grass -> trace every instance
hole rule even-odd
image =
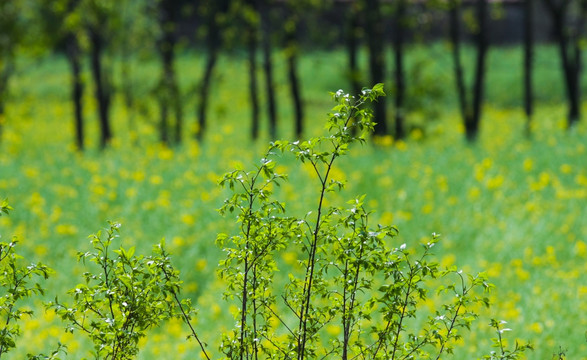
[[[487,98],[479,143],[466,145],[454,103],[448,49],[437,44],[430,49],[417,48],[411,52],[408,64],[423,66],[423,80],[442,83],[443,92],[427,102],[436,117],[402,143],[386,137],[358,149],[335,169],[338,177],[348,180],[347,190],[331,201],[344,201],[366,192],[368,205],[380,222],[396,224],[400,230],[400,242],[415,243],[435,232],[443,235],[435,255],[444,266],[455,264],[473,271],[487,271],[496,285],[494,305],[466,338],[454,358],[471,359],[490,351],[487,332],[489,317],[507,320],[513,337],[531,341],[537,349],[527,357],[547,360],[562,347],[570,359],[587,359],[587,298],[587,213],[584,206],[587,199],[587,127],[584,122],[571,132],[565,131],[562,85],[559,78],[554,48],[544,47],[538,52],[536,90],[539,101],[532,140],[523,137],[525,119],[519,106],[521,50],[517,48],[494,50],[490,58]],[[122,241],[144,253],[165,236],[185,282],[185,294],[193,298],[202,310],[198,322],[203,337],[213,346],[223,328],[232,326],[229,305],[221,301],[222,285],[215,277],[216,264],[223,254],[214,244],[216,233],[234,231],[235,223],[215,213],[227,194],[215,184],[220,175],[240,163],[249,168],[261,154],[267,139],[255,144],[248,140],[248,113],[245,65],[238,53],[221,58],[219,79],[213,88],[210,131],[204,144],[194,142],[186,130],[186,143],[171,150],[156,144],[156,109],[148,88],[157,64],[149,62],[133,67],[133,82],[141,112],[128,113],[118,98],[113,109],[116,142],[104,153],[93,150],[97,143],[96,119],[90,89],[86,92],[87,138],[91,150],[83,154],[74,153],[71,108],[67,93],[67,68],[62,58],[23,61],[14,80],[0,152],[0,197],[8,197],[15,210],[7,217],[0,218],[0,235],[19,237],[21,252],[28,260],[43,261],[57,271],[47,284],[48,300],[81,282],[81,269],[75,260],[75,253],[89,249],[89,235],[106,226],[108,219],[122,221]],[[344,54],[337,52],[315,52],[301,59],[309,135],[319,132],[330,106],[328,92],[346,87]],[[70,360],[86,356],[86,343],[62,331],[62,324],[36,302],[29,305],[36,309],[36,317],[24,320],[19,353],[46,351],[60,339],[68,345]],[[196,343],[185,340],[186,330],[173,321],[147,338],[140,359],[168,358],[185,359],[198,353]],[[311,180],[307,171],[290,168],[294,161],[283,159],[292,180],[280,192],[291,212],[303,212],[313,195],[304,184]],[[187,95],[199,76],[202,59],[187,53],[179,61],[188,122],[193,123],[194,101]],[[281,136],[289,137],[293,130],[282,56],[276,54]],[[129,131],[129,118],[137,125],[133,136]],[[292,254],[285,253],[282,261],[291,261]]]

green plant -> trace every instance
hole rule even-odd
[[[491,288],[484,274],[467,275],[456,268],[441,270],[436,262],[429,260],[430,250],[437,242],[437,235],[423,245],[420,252],[396,243],[397,228],[387,225],[370,226],[369,213],[364,207],[364,196],[351,200],[346,208],[326,205],[328,194],[344,189],[344,182],[332,177],[334,163],[348,152],[355,143],[364,143],[367,135],[374,129],[370,111],[363,106],[385,94],[380,84],[363,91],[356,99],[340,90],[332,96],[336,103],[327,125],[328,135],[303,142],[274,141],[254,172],[238,169],[225,175],[219,183],[234,192],[219,211],[223,214],[236,213],[240,228],[237,235],[219,234],[217,243],[225,250],[226,258],[220,264],[220,276],[228,282],[225,298],[238,304],[235,329],[223,336],[221,350],[230,359],[282,358],[289,359],[343,358],[388,359],[440,358],[442,354],[451,353],[456,339],[461,338],[460,329],[468,328],[477,315],[474,311],[476,304],[490,305],[487,297],[482,295]],[[273,189],[288,177],[277,172],[276,161],[278,154],[290,151],[300,162],[310,164],[317,178],[317,199],[314,209],[301,218],[286,215],[286,205],[274,198]],[[429,287],[438,278],[448,283],[437,290],[441,304],[431,313],[422,304],[429,296]],[[287,271],[279,271],[276,260],[279,251],[292,251],[300,255],[297,265]],[[325,330],[329,326],[342,328],[341,335],[332,336]],[[526,348],[516,348],[514,354],[522,353]],[[443,293],[451,294],[445,299],[441,298]]]
[[[53,350],[49,355],[43,354],[36,355],[28,354],[27,355],[27,359],[30,360],[60,360],[62,359],[58,356],[62,353],[67,355],[67,348],[64,344],[58,343],[58,345],[57,349]]]
[[[492,339],[493,343],[493,347],[498,349],[483,357],[483,359],[492,360],[512,360],[521,359],[525,351],[532,348],[532,346],[528,344],[519,344],[516,340],[513,350],[509,350],[504,343],[503,333],[508,332],[512,330],[503,326],[507,323],[502,320],[500,321],[492,319],[489,325],[496,330],[497,337]],[[562,358],[560,354],[559,352],[559,358]]]
[[[34,296],[40,295],[44,294],[44,288],[34,280],[40,278],[47,279],[52,271],[51,269],[40,263],[32,263],[26,266],[21,265],[22,257],[16,253],[15,248],[18,242],[14,238],[8,243],[4,242],[0,242],[0,331],[0,358],[11,350],[17,346],[15,342],[21,331],[18,322],[24,315],[29,316],[34,315],[32,311],[24,307],[19,306],[19,303]],[[5,199],[0,204],[0,215],[7,214],[13,209]]]
[[[112,251],[112,243],[118,236],[120,223],[111,223],[104,237],[101,232],[91,236],[93,252],[78,253],[78,260],[86,264],[86,260],[94,264],[94,271],[87,271],[83,275],[85,281],[68,292],[73,298],[73,305],[68,305],[56,299],[47,306],[53,308],[62,319],[68,322],[67,331],[72,332],[79,330],[89,336],[94,345],[93,356],[97,359],[133,359],[139,351],[138,340],[145,335],[146,330],[156,326],[161,322],[177,315],[172,298],[177,298],[181,282],[177,279],[178,272],[174,270],[164,249],[164,241],[155,246],[153,255],[147,257],[135,255],[134,247],[127,249],[121,247]],[[182,312],[184,316],[188,316],[184,309],[189,303],[183,302]]]

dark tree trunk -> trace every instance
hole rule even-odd
[[[379,0],[365,0],[364,6],[366,18],[366,23],[365,28],[368,41],[369,59],[369,65],[372,85],[385,82],[384,66],[385,68],[384,54],[383,25]],[[380,98],[374,105],[374,120],[376,124],[374,130],[374,135],[384,135],[388,134],[388,130],[386,120],[387,119],[385,98]]]
[[[182,138],[183,118],[180,95],[175,72],[175,49],[177,41],[175,29],[177,20],[173,1],[169,0],[162,0],[160,4],[159,14],[160,18],[160,26],[163,32],[162,37],[159,42],[158,46],[163,68],[163,72],[160,87],[161,92],[160,107],[160,141],[166,144],[170,143],[169,129],[170,125],[169,116],[170,111],[167,107],[171,106],[175,117],[173,140],[176,143],[181,143]]]
[[[297,55],[292,55],[288,57],[288,71],[293,101],[294,105],[295,119],[295,133],[298,139],[302,138],[303,130],[303,108],[301,94],[301,89],[299,83],[299,78],[297,74]]]
[[[269,135],[272,140],[277,139],[277,108],[273,75],[273,66],[271,54],[271,29],[269,7],[268,0],[261,0],[259,8],[261,17],[262,38],[263,56],[263,66],[265,74],[269,123]]]
[[[553,22],[555,29],[555,33],[558,40],[558,45],[565,81],[567,96],[569,102],[568,125],[570,127],[578,120],[579,116],[578,92],[577,83],[577,71],[574,61],[578,59],[579,55],[575,57],[569,55],[569,48],[571,47],[570,40],[565,32],[565,14],[566,8],[562,5],[552,12]]]
[[[479,32],[477,35],[477,56],[473,91],[472,115],[465,124],[467,139],[473,141],[477,138],[480,124],[484,92],[484,88],[486,69],[486,62],[488,47],[487,21],[488,9],[488,0],[477,0],[477,17],[479,25]]]
[[[211,87],[211,83],[213,72],[217,62],[218,56],[218,51],[214,45],[214,48],[208,48],[208,56],[200,89],[199,99],[198,116],[198,124],[199,124],[197,136],[199,140],[202,140],[207,126],[207,111],[209,100],[209,95]]]
[[[404,33],[406,10],[406,0],[398,0],[395,15],[394,49],[395,61],[395,83],[396,81],[395,92],[395,135],[396,139],[403,139],[405,135],[404,119],[405,113],[404,107],[405,89],[404,53]]]
[[[199,124],[197,136],[199,140],[202,140],[207,126],[207,111],[209,100],[209,94],[211,90],[211,86],[212,76],[217,63],[221,41],[218,24],[216,20],[217,12],[213,11],[208,15],[207,42],[207,59],[201,84],[198,105],[198,124]]]
[[[134,112],[135,100],[133,92],[134,84],[132,78],[132,70],[131,57],[133,50],[133,46],[130,42],[129,36],[123,34],[124,38],[121,53],[121,89],[123,97],[123,101],[127,112],[127,125],[129,134],[136,134],[137,129],[136,122],[136,117]],[[132,145],[136,145],[139,138],[134,135],[130,137]],[[127,26],[131,26],[128,23]]]
[[[349,6],[350,8],[348,12],[347,37],[346,35],[349,72],[349,79],[353,94],[359,94],[361,89],[360,78],[361,78],[361,74],[358,63],[359,32],[360,28],[358,4],[357,2],[352,2]]]
[[[583,28],[587,10],[585,1],[580,1],[580,16],[577,27],[573,29],[568,28],[565,20],[566,18],[567,7],[570,5],[570,1],[556,2],[553,0],[543,0],[551,16],[555,33],[558,43],[559,52],[564,76],[567,98],[569,106],[568,119],[568,128],[572,127],[580,120],[580,79],[582,63],[581,51],[579,42]],[[574,30],[573,36],[571,36],[572,30]]]
[[[533,26],[534,26],[534,0],[524,0],[525,7],[524,36],[524,105],[526,116],[526,136],[530,136],[531,132],[533,109],[533,88],[532,84],[533,72],[534,40]]]
[[[452,44],[452,53],[456,88],[460,112],[463,119],[467,118],[467,99],[464,78],[464,74],[461,55],[461,48],[460,23],[461,9],[459,0],[452,0],[449,13],[450,29],[450,36]]]
[[[160,111],[159,134],[159,139],[162,144],[169,145],[170,141],[169,136],[169,129],[168,108],[166,103],[163,97],[159,99],[160,103]]]
[[[453,47],[453,58],[456,86],[460,111],[464,123],[466,139],[471,142],[477,139],[480,124],[484,92],[484,88],[486,69],[486,61],[489,44],[487,31],[488,9],[487,0],[477,0],[476,12],[477,20],[479,26],[476,38],[476,46],[477,54],[473,81],[472,102],[469,104],[466,91],[466,87],[460,49],[461,45],[459,24],[460,22],[461,9],[459,0],[452,0],[449,14],[450,28],[450,35]]]
[[[298,139],[302,138],[303,130],[303,108],[299,76],[298,75],[298,64],[297,66],[298,53],[297,32],[298,22],[294,13],[295,9],[289,9],[292,15],[289,20],[291,23],[286,28],[286,48],[288,71],[288,76],[290,84],[290,88],[293,102],[295,118],[295,134]]]
[[[246,22],[246,34],[248,58],[249,84],[249,92],[251,107],[251,138],[255,141],[259,135],[259,101],[257,77],[257,51],[258,43],[257,39],[258,33],[258,29],[257,25],[253,20],[247,19]],[[248,4],[255,12],[257,11],[254,0],[249,0]]]
[[[82,106],[83,89],[83,85],[81,73],[81,58],[79,45],[77,39],[74,34],[69,34],[67,37],[66,51],[71,70],[71,78],[72,90],[71,94],[74,107],[74,118],[76,141],[77,150],[84,150],[84,126]]]
[[[109,114],[111,97],[111,91],[110,84],[103,72],[103,66],[102,57],[104,50],[104,41],[101,34],[100,29],[91,28],[89,34],[91,45],[91,68],[93,77],[95,84],[95,95],[98,106],[99,118],[101,134],[100,141],[100,146],[103,150],[108,145],[112,137]]]

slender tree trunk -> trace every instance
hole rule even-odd
[[[248,60],[249,82],[249,94],[251,106],[251,138],[255,141],[259,135],[259,101],[257,77],[257,54],[258,40],[257,42],[258,31],[257,24],[252,21],[254,20],[247,19],[246,28]],[[249,0],[249,5],[256,11],[254,0]]]
[[[452,44],[453,68],[454,68],[455,82],[461,116],[463,120],[467,117],[468,110],[467,109],[467,99],[464,78],[464,74],[461,55],[461,48],[460,23],[461,9],[459,0],[452,0],[449,13],[450,29],[450,36]]]
[[[160,111],[159,134],[159,139],[161,143],[165,145],[169,145],[170,141],[169,136],[169,118],[168,113],[169,113],[166,101],[164,95],[159,99],[160,103]]]
[[[526,134],[528,138],[531,134],[533,107],[533,85],[532,87],[533,69],[534,43],[534,35],[533,31],[534,23],[534,0],[525,0],[524,3],[525,5],[524,38],[524,99],[526,118]]]
[[[169,115],[169,107],[170,105],[175,117],[175,124],[173,136],[173,140],[176,144],[181,143],[182,137],[182,130],[183,120],[179,89],[176,78],[174,65],[175,61],[175,43],[174,39],[170,37],[164,41],[160,49],[162,58],[163,68],[163,77],[161,86],[162,90],[161,105],[161,121],[160,125],[161,141],[167,145],[170,141],[169,130],[170,126]]]
[[[66,46],[67,58],[70,64],[71,70],[72,98],[72,102],[74,106],[74,119],[76,139],[76,145],[79,151],[84,151],[84,127],[82,103],[83,91],[83,85],[81,73],[81,69],[80,48],[77,39],[74,34],[69,34],[67,37],[67,42]]]
[[[133,146],[137,144],[138,138],[136,135],[137,130],[136,121],[136,117],[134,112],[135,100],[133,92],[133,86],[131,58],[133,51],[133,46],[130,37],[126,34],[123,35],[123,42],[121,52],[121,60],[120,64],[121,78],[121,88],[123,99],[127,114],[127,129],[130,136],[131,143]],[[127,1],[123,9],[124,13],[128,12]],[[126,22],[124,26],[131,26],[130,22]],[[122,17],[127,18],[130,16],[126,14]]]
[[[404,105],[405,91],[404,51],[404,24],[406,13],[406,0],[398,0],[396,9],[395,18],[394,49],[395,61],[395,80],[396,84],[395,101],[395,135],[396,139],[403,139],[405,135],[404,119],[405,113]]]
[[[486,69],[486,62],[488,47],[488,36],[487,25],[488,5],[487,0],[477,0],[477,15],[479,26],[479,32],[477,36],[477,56],[473,92],[472,116],[469,119],[465,124],[467,139],[473,141],[477,138],[480,124],[483,101],[484,93],[484,88]]]
[[[172,0],[163,0],[160,4],[160,23],[163,33],[159,48],[163,67],[162,91],[163,93],[161,117],[162,129],[169,126],[169,122],[167,119],[169,112],[166,106],[170,106],[175,118],[173,138],[174,143],[179,144],[182,140],[183,116],[179,91],[175,69],[175,52],[177,40],[175,29],[177,25],[177,21],[175,5]],[[161,140],[168,143],[169,137],[168,130],[165,128],[165,139]]]
[[[355,94],[359,94],[361,89],[360,80],[361,74],[358,63],[359,31],[360,29],[358,3],[352,1],[349,5],[347,31],[347,51],[349,70],[349,74],[350,84],[354,95]]]
[[[209,102],[209,98],[211,87],[212,76],[217,63],[220,46],[219,28],[216,21],[216,12],[209,15],[208,23],[207,46],[208,53],[202,81],[200,88],[198,107],[198,122],[199,126],[197,136],[199,140],[202,140],[207,126],[207,110]]]
[[[487,0],[477,0],[476,12],[477,20],[479,27],[476,41],[477,53],[473,83],[472,100],[470,105],[468,100],[460,49],[461,45],[459,26],[461,13],[461,6],[459,0],[452,0],[449,14],[450,28],[450,36],[453,44],[453,58],[456,86],[460,111],[464,123],[466,139],[471,142],[477,139],[480,124],[484,92],[484,88],[486,69],[486,61],[489,44],[487,31],[488,7]]]
[[[582,65],[582,46],[584,27],[587,16],[587,1],[583,0],[579,0],[579,10],[576,28],[572,43],[574,57],[572,62],[571,75],[571,85],[572,99],[571,104],[572,104],[570,113],[568,127],[571,128],[578,123],[581,118],[581,87]]]
[[[580,6],[579,21],[573,37],[569,34],[570,30],[566,27],[565,15],[570,2],[567,1],[556,3],[552,0],[543,0],[551,16],[553,24],[555,35],[557,39],[559,52],[564,75],[565,85],[569,107],[568,118],[568,128],[572,127],[580,120],[580,76],[582,63],[582,59],[579,41],[582,32],[587,10],[585,1],[581,0],[579,4]]]
[[[272,140],[276,139],[277,135],[277,107],[273,74],[273,66],[271,52],[271,27],[268,0],[261,0],[259,10],[260,8],[262,35],[263,58],[264,62],[263,64],[265,75],[266,86],[269,124],[269,135]]]
[[[98,107],[101,135],[100,140],[100,146],[103,150],[108,145],[112,138],[112,133],[109,114],[110,109],[111,93],[110,84],[103,72],[103,62],[102,58],[104,50],[104,39],[103,39],[99,29],[91,28],[90,31],[91,53],[91,65],[92,73],[95,84],[95,95]]]
[[[569,49],[575,44],[570,44],[570,39],[565,33],[565,23],[564,18],[565,11],[562,7],[553,14],[553,21],[555,28],[555,32],[558,39],[558,46],[562,64],[565,81],[567,96],[569,103],[568,122],[568,126],[571,127],[577,122],[579,118],[580,108],[578,98],[578,77],[577,61],[580,61],[580,56],[579,52],[575,53],[575,56],[569,55]]]
[[[290,84],[290,88],[294,107],[295,121],[295,134],[298,139],[302,138],[303,130],[303,108],[300,83],[298,72],[298,67],[297,63],[298,55],[297,32],[298,22],[294,13],[295,9],[289,9],[292,15],[289,21],[291,22],[290,26],[287,26],[286,35],[286,47],[288,70],[288,76]]]
[[[384,69],[385,65],[384,54],[383,25],[379,0],[365,0],[365,6],[366,24],[365,28],[368,41],[369,57],[369,65],[372,85],[385,82],[385,78]],[[374,120],[376,124],[374,130],[374,135],[384,135],[388,134],[388,130],[386,121],[387,117],[385,98],[380,98],[374,105]]]
[[[122,40],[121,57],[121,85],[125,106],[130,113],[134,105],[133,86],[131,72],[131,65],[130,65],[133,48],[130,37],[125,33]],[[122,11],[124,14],[121,16],[126,19],[129,18],[128,12],[129,12],[128,2],[124,1]],[[123,23],[123,27],[129,27],[133,25],[130,20]],[[130,130],[135,130],[132,122],[129,126]]]
[[[172,93],[173,101],[172,103],[174,107],[175,119],[175,125],[174,140],[176,144],[180,144],[182,142],[183,126],[183,114],[181,98],[178,84],[176,78],[174,68],[172,68],[173,72],[172,74],[173,82]]]

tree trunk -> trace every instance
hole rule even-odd
[[[295,9],[288,9],[292,13],[290,20],[290,26],[286,26],[286,48],[288,71],[288,76],[290,84],[290,88],[293,102],[295,118],[295,135],[297,139],[301,139],[303,132],[303,108],[300,84],[298,73],[297,58],[298,60],[298,49],[299,49],[296,38],[297,32],[298,22],[294,13]]]
[[[472,115],[465,124],[467,138],[469,141],[473,141],[477,138],[480,124],[484,92],[484,86],[486,70],[486,62],[488,47],[487,16],[488,0],[477,0],[477,15],[479,26],[479,32],[477,36],[477,56],[474,83],[473,94]]]
[[[572,60],[571,77],[569,80],[571,84],[571,91],[572,95],[571,106],[569,117],[568,127],[571,128],[578,123],[581,117],[581,86],[582,64],[582,46],[581,44],[584,30],[584,26],[587,16],[587,1],[583,0],[579,0],[579,4],[580,10],[578,15],[579,17],[576,27],[572,43],[574,56]]]
[[[262,40],[264,67],[266,86],[269,123],[269,135],[272,141],[277,138],[277,108],[273,75],[273,66],[271,54],[271,27],[268,0],[261,0],[259,10],[260,8],[262,35]]]
[[[213,11],[208,15],[207,54],[207,58],[200,90],[198,106],[198,122],[199,126],[197,136],[199,140],[202,140],[207,126],[207,111],[209,100],[209,94],[211,90],[211,83],[213,72],[217,63],[220,44],[219,28],[216,19],[217,12]]]
[[[84,127],[82,103],[83,91],[83,85],[81,71],[80,48],[75,34],[69,34],[67,37],[66,51],[68,60],[71,68],[72,100],[74,107],[74,125],[76,137],[76,145],[79,151],[84,151]]]
[[[533,111],[533,89],[532,84],[533,72],[534,40],[533,26],[534,26],[534,0],[525,0],[524,3],[525,5],[524,38],[524,99],[526,118],[526,134],[529,138],[531,134],[532,119]]]
[[[398,0],[395,15],[394,51],[395,59],[395,80],[396,84],[395,99],[395,135],[396,139],[403,139],[405,135],[404,119],[405,111],[404,107],[405,89],[404,58],[404,24],[406,13],[406,0]]]
[[[258,29],[257,25],[253,20],[247,19],[246,22],[246,35],[248,58],[249,84],[249,92],[251,107],[251,138],[255,141],[259,135],[259,101],[257,77],[257,54],[258,40],[257,42]],[[249,0],[248,4],[255,12],[257,11],[254,0]]]
[[[127,114],[127,129],[133,146],[137,144],[138,137],[134,135],[137,131],[136,121],[136,117],[134,112],[135,100],[133,92],[134,84],[132,78],[132,68],[131,59],[133,52],[133,45],[130,38],[127,34],[123,34],[123,41],[121,51],[120,69],[121,73],[120,78],[122,95]],[[130,22],[126,22],[123,26],[131,26]],[[125,6],[123,11],[128,13],[128,7]],[[124,18],[128,18],[128,15],[124,15]]]
[[[163,96],[159,99],[160,103],[160,115],[159,130],[160,142],[165,145],[169,145],[170,141],[169,136],[169,127],[168,112],[168,108],[164,97]]]
[[[564,76],[566,93],[569,106],[568,117],[568,128],[572,127],[580,120],[580,77],[582,60],[579,40],[582,31],[582,27],[587,11],[585,1],[580,2],[579,26],[575,29],[576,34],[572,39],[569,33],[571,29],[566,28],[565,15],[570,4],[568,1],[556,3],[552,0],[543,0],[551,16],[553,24],[555,35],[558,41],[558,47]]]
[[[352,1],[349,5],[348,17],[347,34],[346,41],[347,39],[347,51],[349,70],[349,79],[353,94],[359,94],[361,89],[360,80],[361,74],[358,63],[359,30],[360,30],[358,3]]]
[[[100,140],[100,146],[103,150],[108,145],[112,137],[112,132],[110,124],[109,112],[110,108],[111,92],[110,85],[103,73],[103,66],[102,57],[104,49],[104,42],[99,29],[92,28],[90,29],[91,55],[91,65],[92,73],[95,84],[95,95],[98,107],[101,135]]]
[[[161,92],[160,131],[161,141],[167,144],[170,142],[169,133],[169,126],[170,122],[168,118],[170,111],[167,106],[170,106],[175,118],[173,138],[175,144],[181,143],[182,138],[183,116],[181,106],[181,101],[175,71],[175,49],[177,41],[175,29],[177,25],[177,19],[175,15],[175,6],[171,0],[164,0],[160,2],[159,14],[160,18],[159,22],[163,33],[158,46],[163,68],[163,72],[160,87]]]
[[[454,68],[455,83],[461,116],[463,120],[467,118],[468,111],[467,110],[467,99],[464,78],[464,74],[461,55],[461,48],[460,23],[461,9],[459,0],[452,0],[449,13],[450,29],[450,36],[452,44],[453,70]]]
[[[466,139],[471,142],[475,141],[478,135],[480,123],[484,93],[484,84],[485,80],[487,51],[489,46],[487,29],[488,7],[487,0],[477,0],[476,14],[479,27],[476,41],[477,53],[473,83],[472,103],[470,105],[467,96],[460,49],[461,45],[460,32],[459,28],[461,12],[460,0],[452,0],[449,13],[450,29],[450,34],[453,50],[452,48],[456,87],[460,110],[464,125],[465,131]]]
[[[379,0],[365,0],[365,6],[366,24],[365,28],[368,41],[369,57],[369,65],[372,85],[385,82],[384,66],[385,68],[384,54],[383,25]],[[388,134],[388,130],[386,121],[387,117],[385,98],[380,98],[374,105],[374,120],[376,124],[374,130],[374,135],[384,135]]]

